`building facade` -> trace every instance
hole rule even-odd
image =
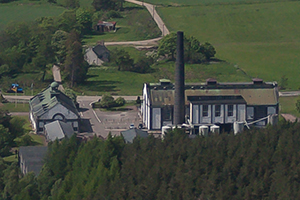
[[[245,122],[245,124],[252,123],[256,126],[266,126],[269,115],[278,114],[278,108],[279,104],[278,99],[278,90],[276,82],[264,82],[260,79],[255,79],[251,82],[235,83],[219,83],[213,79],[208,79],[205,83],[185,84],[185,115],[186,123],[194,126],[209,125],[217,124],[227,130],[231,129],[234,122]],[[166,125],[172,125],[174,121],[174,91],[175,85],[167,80],[161,80],[160,83],[145,83],[143,90],[143,103],[141,107],[143,123],[148,130],[159,130]]]
[[[32,98],[31,98],[29,102],[30,108],[30,119],[36,133],[40,134],[44,133],[44,126],[49,123],[53,122],[57,120],[60,120],[72,126],[75,133],[79,133],[79,126],[80,116],[74,103],[70,98],[58,89],[59,83],[53,82],[50,86]]]

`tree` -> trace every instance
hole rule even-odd
[[[176,47],[177,35],[175,33],[171,33],[167,35],[160,40],[158,50],[158,55],[170,57],[171,60],[175,60]]]
[[[79,39],[79,35],[74,31],[72,31],[69,35],[68,39],[66,41],[66,49],[67,51],[66,58],[64,66],[64,69],[67,73],[71,84],[69,85],[72,87],[77,83],[82,82],[85,78],[87,71],[87,67],[82,51],[82,45]]]
[[[60,30],[58,30],[53,34],[51,44],[54,51],[55,57],[57,62],[60,64],[64,63],[66,54],[67,54],[66,46],[66,42],[68,35],[68,33],[64,31]]]
[[[76,10],[76,19],[79,25],[80,23],[81,27],[81,32],[82,34],[86,34],[90,32],[92,29],[92,11],[85,8],[81,8],[81,7]]]
[[[201,52],[204,56],[205,55],[207,61],[208,61],[213,57],[214,57],[216,53],[215,49],[210,43],[206,42],[205,43],[200,45],[200,50],[199,48],[200,54]]]
[[[214,56],[216,52],[215,49],[210,43],[206,42],[206,43],[201,45],[199,41],[194,37],[193,36],[191,37],[184,37],[184,56],[185,62],[190,63],[199,63],[203,62],[208,61]],[[170,34],[166,36],[160,41],[158,49],[158,55],[165,56],[171,60],[175,60],[177,35],[174,33],[170,33]]]
[[[122,49],[120,50],[116,49],[112,51],[112,56],[115,63],[118,67],[118,71],[131,71],[131,70],[133,66],[134,61],[130,56],[128,52]]]
[[[102,97],[100,103],[100,107],[103,108],[109,108],[114,107],[116,103],[115,102],[114,98],[110,95],[109,94],[106,94],[102,95]]]
[[[117,10],[122,8],[124,0],[93,0],[92,5],[96,11],[105,10]]]

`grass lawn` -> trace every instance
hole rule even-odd
[[[117,69],[113,67],[94,67],[89,69],[88,74],[88,78],[85,84],[77,86],[76,90],[79,94],[90,95],[101,95],[105,93],[109,93],[113,95],[141,95],[144,82],[145,83],[158,82],[159,79],[166,78],[174,82],[174,78],[175,62],[162,62],[154,66],[153,65],[154,72],[152,73],[141,74],[137,73],[124,71],[117,71]],[[195,65],[186,64],[185,68],[186,70],[186,82],[205,82],[207,77],[218,78],[218,80],[223,82],[228,81],[248,81],[252,80],[239,70],[233,67],[233,65],[226,63],[217,63],[215,64],[206,65],[204,64],[193,64]]]
[[[291,114],[297,117],[300,117],[300,113],[297,112],[296,107],[296,103],[298,99],[299,101],[300,97],[281,97],[279,98],[280,104],[280,113],[286,113]]]
[[[300,50],[300,40],[299,36],[300,28],[298,24],[300,17],[299,8],[300,10],[300,1],[292,1],[252,4],[250,0],[248,4],[226,5],[192,6],[178,7],[163,7],[157,8],[160,14],[170,31],[183,30],[186,35],[194,36],[202,42],[208,41],[215,46],[217,53],[217,58],[224,60],[242,69],[251,77],[257,77],[262,78],[266,81],[276,81],[280,82],[281,77],[285,75],[288,79],[288,90],[297,90],[300,85],[299,75],[300,71],[299,65],[300,61],[298,54]],[[236,0],[228,1],[226,2],[233,2]]]
[[[0,105],[0,109],[4,110],[8,110],[10,112],[29,112],[29,104],[27,103],[23,103],[17,102],[17,104],[15,103],[4,103],[1,107]]]
[[[50,69],[46,74],[44,83],[40,80],[43,72],[37,73],[33,73],[35,72],[29,73],[23,73],[17,74],[13,77],[2,77],[0,83],[0,88],[3,94],[11,95],[15,95],[14,93],[6,93],[6,92],[10,87],[12,83],[18,83],[21,88],[22,86],[24,93],[18,93],[17,95],[34,95],[38,93],[43,89],[47,87],[53,80],[52,72]],[[33,90],[31,90],[31,85],[33,86]]]
[[[249,4],[250,3],[255,3],[259,1],[255,0],[217,0],[145,0],[145,2],[146,2],[157,5],[167,5],[174,6],[193,5],[201,5],[218,4],[238,4],[245,3]],[[274,0],[261,0],[258,2],[274,2]]]
[[[5,26],[6,25],[12,22],[19,21],[17,22],[24,21],[33,21],[37,19],[38,17],[49,16],[56,16],[62,13],[65,9],[62,7],[56,6],[45,2],[23,1],[18,1],[4,4],[0,4],[0,30],[4,28]]]
[[[106,21],[117,21],[116,29],[117,27],[117,32],[107,32],[100,35],[86,35],[83,40],[83,43],[89,45],[95,45],[99,41],[111,42],[118,41],[134,41],[148,39],[150,39],[161,36],[161,33],[149,13],[146,9],[140,6],[135,6],[134,4],[124,3],[124,11],[120,12],[123,18],[110,19]]]

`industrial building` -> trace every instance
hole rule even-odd
[[[142,118],[143,124],[149,130],[161,130],[165,126],[173,127],[178,125],[188,127],[198,131],[201,126],[211,127],[216,125],[220,127],[221,131],[229,131],[233,129],[235,124],[242,126],[251,126],[263,127],[270,123],[276,123],[276,119],[278,119],[279,103],[278,87],[276,82],[265,82],[261,79],[256,78],[249,82],[221,83],[214,79],[207,79],[205,83],[185,83],[184,78],[183,47],[183,33],[178,31],[177,40],[177,54],[175,74],[175,83],[171,83],[169,80],[163,79],[158,83],[145,83],[143,90],[143,102],[141,106]]]

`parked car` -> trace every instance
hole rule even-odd
[[[132,122],[129,126],[130,129],[134,129],[135,127],[135,126]]]

